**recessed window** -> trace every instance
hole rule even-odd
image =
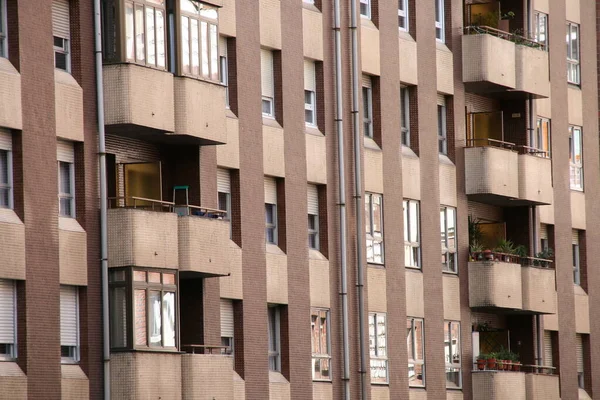
[[[226,347],[222,349],[221,353],[227,355],[233,355],[234,351],[234,317],[233,304],[232,300],[226,299],[220,299],[220,312],[221,334],[221,346]]]
[[[69,5],[69,0],[53,0],[52,9],[53,39],[54,54],[55,64],[55,68],[64,70],[70,72],[71,68],[70,45],[70,28]]]
[[[330,344],[329,321],[329,310],[313,308],[311,311],[311,333],[312,355],[312,370],[313,380],[319,381],[320,380],[331,381],[331,355]]]
[[[404,222],[404,232],[405,254],[405,267],[420,268],[421,264],[420,239],[420,216],[419,201],[413,200],[403,200]]]
[[[315,62],[309,60],[305,60],[304,65],[304,85],[305,89],[304,93],[305,101],[305,125],[314,127],[317,125],[316,112],[316,73]]]
[[[6,4],[6,0],[0,0],[0,57],[8,58],[7,31],[7,27]]]
[[[572,249],[573,271],[573,280],[575,285],[581,285],[581,275],[580,252],[580,244],[579,246],[580,238],[579,231],[574,229],[572,232]]]
[[[369,313],[369,337],[370,359],[371,383],[376,384],[388,384],[388,370],[387,347],[387,334],[386,313]]]
[[[276,306],[269,306],[268,311],[268,332],[269,354],[268,352],[269,360],[269,370],[274,371],[281,372],[281,348],[280,325],[280,307]]]
[[[366,18],[371,19],[371,0],[360,0],[360,14],[361,16]]]
[[[265,49],[261,49],[261,76],[262,98],[262,115],[266,117],[273,118],[275,117],[274,99],[275,96],[274,79],[273,52]]]
[[[444,0],[432,0],[435,1],[435,31],[437,40],[443,43],[445,42],[445,23],[444,18],[445,20]]]
[[[456,208],[443,206],[440,209],[441,239],[442,258],[441,260],[443,272],[455,273],[459,272],[458,271],[456,249]]]
[[[308,244],[310,249],[318,250],[320,249],[319,240],[319,213],[318,190],[317,186],[309,184],[307,188],[307,195],[308,217]]]
[[[540,12],[535,12],[534,16],[535,30],[534,37],[535,41],[543,45],[545,49],[547,49],[548,43],[548,15],[544,13]]]
[[[10,133],[0,130],[0,208],[13,208],[13,176],[12,153],[12,138]]]
[[[408,374],[409,386],[414,387],[425,387],[425,371],[424,348],[424,341],[423,320],[416,318],[407,318],[407,339],[408,361]]]
[[[535,131],[531,131],[530,136],[530,146],[534,149],[535,153],[534,154],[540,157],[547,158],[551,158],[551,140],[550,119],[538,117]]]
[[[373,115],[372,92],[372,79],[367,76],[363,76],[362,98],[363,104],[363,132],[365,136],[369,138],[373,138]]]
[[[410,146],[410,104],[409,87],[402,86],[400,90],[401,108],[400,117],[401,115],[401,141],[402,145],[406,146]]]
[[[16,290],[15,281],[11,280],[0,279],[0,361],[12,360],[16,358]]]
[[[162,69],[166,69],[166,34],[165,11],[165,0],[137,0],[125,2],[125,27],[126,41],[125,45],[126,57],[130,61]],[[186,49],[190,49],[192,40],[188,36],[186,41],[186,37],[182,37],[182,59],[185,60],[186,53]],[[189,24],[186,27],[182,19],[182,32],[191,30]]]
[[[438,149],[440,154],[447,155],[448,151],[447,134],[447,130],[446,121],[447,115],[445,101],[444,97],[440,95],[437,96],[441,99],[438,99],[437,110],[438,134]]]
[[[187,0],[180,0],[181,9],[182,63],[183,73],[198,77],[215,81],[219,81],[219,54],[218,43],[219,39],[217,26],[218,20],[218,15],[217,8],[197,1]],[[148,15],[147,21],[153,16]],[[154,31],[149,33],[154,35]]]
[[[79,311],[78,288],[74,286],[69,286],[61,285],[60,290],[60,321],[61,359],[63,363],[71,363],[78,362],[80,358],[79,351]]]
[[[277,211],[277,184],[274,178],[265,177],[264,183],[265,189],[265,204],[266,242],[269,244],[273,244],[277,245],[278,241],[278,234],[277,230],[278,226]]]
[[[570,189],[575,190],[582,191],[584,186],[583,163],[582,135],[582,131],[581,127],[569,126],[569,150],[570,172]]]
[[[580,83],[580,33],[579,24],[572,23],[568,22],[566,26],[566,35],[567,57],[567,77],[568,83],[579,85]]]
[[[75,185],[74,156],[74,148],[72,142],[62,141],[57,141],[57,148],[58,170],[58,181],[59,185],[58,189],[59,207],[59,216],[75,218]]]
[[[383,199],[381,194],[367,193],[365,195],[365,217],[367,262],[371,263],[380,264],[384,264],[384,248],[383,225]]]
[[[218,205],[218,209],[226,212],[224,219],[230,222],[230,239],[232,234],[231,223],[231,181],[230,172],[228,169],[218,168],[217,171],[217,181]]]
[[[461,360],[460,324],[460,322],[446,321],[445,320],[444,327],[445,366],[446,374],[446,388],[454,389],[458,389],[462,387]]]
[[[409,15],[408,0],[398,0],[398,26],[400,30],[404,31],[408,31],[409,29]]]
[[[576,351],[577,373],[577,380],[579,389],[585,389],[585,360],[587,355],[585,354],[583,346],[584,339],[584,335],[577,333],[576,336]]]
[[[229,77],[228,65],[227,42],[227,38],[221,36],[219,40],[220,41],[219,48],[220,55],[219,58],[219,70],[220,82],[226,89],[226,108],[228,109],[230,108]]]

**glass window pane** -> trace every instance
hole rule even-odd
[[[154,15],[154,8],[150,7],[146,7],[146,24],[147,46],[147,56],[148,64],[156,65],[156,39]]]
[[[135,31],[136,39],[135,43],[136,49],[136,59],[139,61],[145,61],[145,44],[144,21],[144,7],[140,5],[136,5],[135,10]]]
[[[161,306],[161,295],[160,291],[149,291],[149,311],[148,309],[150,336],[150,346],[162,346],[162,329]]]
[[[165,36],[165,31],[164,10],[156,10],[156,26],[157,56],[157,66],[164,68],[166,64]]]
[[[409,386],[424,386],[424,364],[410,363],[408,364]]]
[[[319,324],[318,319],[319,319],[317,310],[311,313],[311,335],[312,353],[315,354],[321,353],[320,352]]]
[[[164,347],[175,347],[175,293],[171,292],[165,292],[163,295],[163,313],[164,335]]]
[[[0,150],[0,186],[9,184],[8,172],[9,168],[8,163],[8,151],[2,150]]]
[[[383,224],[382,220],[383,216],[382,205],[382,197],[379,195],[373,195],[372,199],[373,203],[373,236],[382,237],[382,228],[383,230],[382,224]]]
[[[326,311],[321,311],[320,314],[320,330],[321,332],[320,337],[321,341],[320,345],[321,353],[324,354],[329,354],[328,331],[327,326],[327,322],[328,312]]]
[[[125,8],[125,13],[126,35],[126,56],[128,60],[134,60],[134,28],[133,3],[126,3]]]
[[[415,345],[415,360],[424,360],[424,352],[423,329],[423,320],[415,320],[414,323]]]
[[[371,195],[367,194],[365,196],[365,231],[367,234],[371,234]]]
[[[190,30],[189,23],[190,21],[188,17],[182,16],[181,23],[182,21],[181,35],[182,33],[182,65],[184,73],[190,73],[190,33],[189,28]]]
[[[404,239],[407,243],[408,242],[410,241],[409,230],[409,224],[411,223],[408,210],[408,203],[407,201],[403,201],[403,207],[404,227]]]
[[[210,76],[212,80],[219,81],[218,57],[219,59],[218,47],[218,43],[217,26],[213,24],[210,24],[210,56],[211,62],[210,69],[211,71]]]
[[[410,227],[410,241],[415,243],[419,242],[418,227],[419,227],[418,204],[417,202],[411,201],[409,204],[409,210],[411,226]]]
[[[413,348],[413,334],[412,319],[407,319],[407,323],[406,327],[407,331],[407,340],[406,338],[407,346],[407,350],[408,358],[410,359],[414,359]]]
[[[135,344],[143,346],[147,345],[147,322],[146,318],[147,314],[146,305],[146,290],[134,290],[135,298]]]
[[[201,72],[203,77],[209,78],[209,52],[208,29],[208,24],[204,21],[200,21],[201,52]]]
[[[175,274],[164,273],[163,276],[163,284],[168,285],[174,285],[175,283]]]
[[[376,332],[375,334],[376,325],[375,318],[376,318],[375,314],[369,314],[369,344],[370,356],[373,357],[377,355],[376,351]]]
[[[447,229],[448,241],[447,246],[449,249],[453,249],[456,247],[455,238],[456,240],[455,233],[455,209],[448,206],[447,211]]]
[[[377,314],[377,353],[379,357],[387,357],[386,328],[386,314]]]
[[[111,319],[110,323],[111,341],[111,347],[118,348],[122,348],[127,346],[127,302],[126,287],[112,287],[110,290],[110,315]]]
[[[199,28],[198,21],[194,19],[190,19],[191,43],[192,48],[191,53],[191,73],[194,75],[199,75],[200,46],[199,37]]]
[[[64,162],[59,162],[60,182],[60,193],[63,194],[68,195],[72,194],[71,175],[71,164]]]
[[[573,24],[572,26],[571,24],[571,58],[574,60],[579,60],[579,34],[578,30],[579,30],[577,25]]]
[[[146,280],[146,272],[144,271],[133,271],[133,280],[137,282],[145,282]]]
[[[148,272],[148,282],[153,283],[161,283],[161,274],[157,272]]]

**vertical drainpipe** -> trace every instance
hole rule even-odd
[[[107,203],[106,160],[105,137],[104,108],[102,58],[101,13],[100,0],[94,0],[95,65],[97,105],[99,160],[100,214],[100,229],[102,289],[102,310],[103,332],[103,388],[105,400],[110,400],[111,396],[110,389],[110,358],[109,335],[109,312],[108,289],[108,270]]]
[[[344,400],[350,400],[350,370],[349,331],[347,275],[347,239],[346,190],[345,163],[343,120],[342,67],[341,44],[341,33],[340,0],[334,0],[333,4],[334,20],[335,81],[336,111],[335,117],[338,149],[338,201],[340,224],[340,296],[342,312],[342,335],[343,357],[343,368],[342,379],[344,383]]]
[[[363,400],[367,399],[366,371],[365,334],[364,295],[364,260],[363,247],[365,243],[364,238],[364,209],[362,196],[361,167],[361,151],[363,144],[363,139],[360,130],[359,109],[360,77],[358,53],[358,16],[357,1],[350,0],[351,21],[349,28],[351,36],[351,58],[352,106],[351,112],[353,120],[353,133],[354,171],[356,219],[356,234],[357,280],[359,341],[360,364],[361,398]]]

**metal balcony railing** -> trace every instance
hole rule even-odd
[[[517,44],[526,46],[542,50],[545,50],[545,45],[536,41],[514,33],[509,33],[492,27],[486,26],[468,26],[464,28],[463,32],[465,35],[486,34],[492,35],[504,40],[508,40]]]
[[[476,252],[471,252],[470,255],[473,261],[503,262],[519,264],[523,267],[531,267],[546,268],[550,269],[554,268],[552,260],[527,256],[525,257],[513,254],[504,253],[492,251],[478,251]]]
[[[205,207],[186,204],[179,205],[172,202],[133,196],[108,197],[109,208],[129,208],[161,212],[174,212],[181,216],[189,215],[196,216],[221,219],[225,218],[227,211]]]

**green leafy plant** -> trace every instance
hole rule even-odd
[[[500,19],[504,20],[513,19],[515,17],[515,13],[513,11],[509,11],[505,13],[502,13]]]
[[[493,250],[496,252],[506,254],[516,254],[516,248],[513,242],[509,240],[504,239],[500,239],[497,244],[496,248]]]
[[[489,354],[484,353],[480,353],[477,357],[477,360],[487,360],[489,358]]]
[[[519,256],[520,257],[527,257],[528,253],[528,250],[526,246],[522,245],[518,245],[515,249],[515,253],[514,254]]]
[[[477,243],[481,243],[483,234],[482,233],[479,220],[471,215],[469,215],[468,218],[469,240],[470,245]]]

